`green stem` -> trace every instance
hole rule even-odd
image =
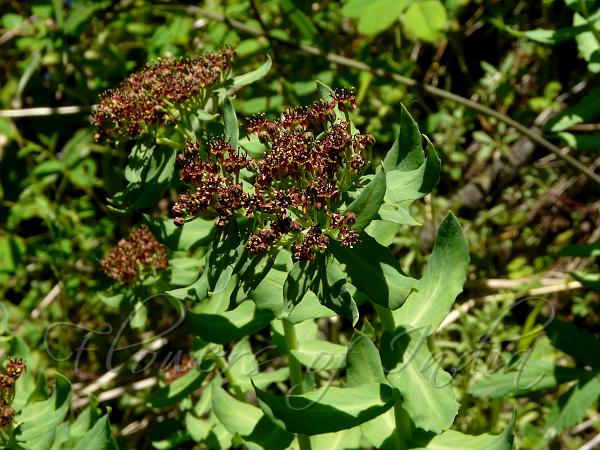
[[[395,390],[394,414],[396,425],[396,432],[397,448],[403,450],[408,449],[406,442],[412,432],[411,421],[408,414],[401,405],[401,396],[399,392]],[[377,304],[373,304],[381,324],[385,330],[391,333],[394,333],[396,329],[395,321],[391,310]]]
[[[222,355],[216,353],[212,353],[212,357],[215,362],[217,366],[225,376],[234,392],[235,395],[238,400],[245,402],[247,401],[245,395],[243,391],[236,382],[229,369],[226,361]]]
[[[405,409],[401,407],[401,397],[399,392],[395,390],[394,414],[396,425],[396,435],[397,439],[398,449],[402,450],[406,450],[409,448],[406,442],[410,435],[412,431],[411,426],[411,421],[409,416]]]
[[[292,394],[302,394],[304,390],[303,387],[303,380],[302,369],[300,363],[294,356],[291,351],[298,348],[298,342],[295,327],[286,319],[282,319],[287,350],[288,362],[290,373],[290,379],[292,386]],[[311,445],[309,437],[307,435],[297,434],[297,438],[300,450],[311,450]]]
[[[395,322],[392,311],[384,307],[374,303],[375,310],[384,329],[384,330],[388,331],[392,333],[395,332],[396,327]]]
[[[160,144],[165,145],[172,148],[176,150],[180,150],[181,148],[180,144],[168,138],[164,137],[157,137],[156,139],[156,143],[160,145]]]

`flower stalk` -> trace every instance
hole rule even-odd
[[[401,450],[408,449],[407,442],[412,430],[410,418],[405,410],[401,405],[402,398],[399,392],[395,390],[394,395],[394,414],[396,426],[396,433],[397,447]],[[384,307],[377,304],[373,304],[381,324],[386,331],[393,333],[396,331],[396,326],[392,311]]]
[[[303,383],[303,377],[301,365],[297,358],[292,354],[292,350],[298,349],[298,343],[296,331],[294,325],[286,319],[282,319],[282,321],[287,351],[288,362],[290,373],[291,390],[292,394],[301,394],[304,392]],[[297,434],[297,438],[300,450],[311,450],[310,438],[307,435]]]

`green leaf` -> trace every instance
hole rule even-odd
[[[595,368],[600,368],[600,341],[587,331],[567,322],[554,318],[546,328],[546,334],[550,339],[553,346],[566,353],[582,364],[589,365]]]
[[[432,191],[433,187],[437,184],[441,170],[441,163],[431,142],[425,137],[428,144],[428,157],[418,168],[410,171],[396,170],[387,173],[386,180],[386,193],[384,199],[385,203],[380,206],[379,215],[381,219],[403,225],[419,225],[410,215],[409,209],[412,202],[423,197]]]
[[[184,301],[198,301],[203,300],[207,298],[209,291],[208,273],[204,271],[200,278],[190,285],[189,286],[172,290],[166,291],[166,293],[177,299]]]
[[[408,414],[416,427],[439,434],[442,430],[447,429],[452,425],[460,407],[452,387],[452,377],[435,362],[427,346],[426,339],[427,335],[420,330],[407,330],[399,327],[393,335],[386,331],[382,337],[381,348],[381,357],[387,373],[387,379],[400,393],[402,397],[402,407]]]
[[[306,341],[317,340],[318,328],[314,320],[307,320],[301,323],[295,325],[298,340],[300,344]],[[276,320],[271,323],[271,335],[272,343],[276,345],[280,353],[288,353],[287,347],[284,335],[284,331],[282,321]]]
[[[323,305],[341,315],[351,320],[353,327],[358,320],[358,310],[351,293],[354,287],[347,282],[345,273],[336,259],[328,255],[318,255],[315,261],[317,268],[311,289]]]
[[[294,309],[287,318],[288,322],[295,324],[302,322],[309,319],[319,319],[322,317],[332,317],[336,315],[335,312],[320,303],[314,292],[308,291],[300,303]]]
[[[31,446],[33,442],[47,442],[54,439],[54,430],[64,419],[69,411],[71,396],[71,386],[68,380],[60,374],[56,374],[56,383],[53,394],[46,400],[27,404],[20,413],[16,416],[17,428],[15,435],[17,441],[24,444]]]
[[[515,370],[504,373],[495,373],[484,378],[477,380],[467,391],[472,395],[482,398],[502,398],[508,396],[520,396],[530,394],[528,393],[554,388],[560,384],[566,383],[571,381],[589,377],[590,372],[583,369],[558,366],[548,362],[532,360],[522,365]]]
[[[336,313],[320,303],[317,297],[310,289],[301,300],[299,304],[294,308],[287,318],[288,321],[294,325],[309,319],[315,319],[325,317],[331,317],[336,315]]]
[[[73,450],[105,450],[115,448],[114,442],[111,435],[110,422],[109,424],[108,415],[105,415],[97,421],[95,425],[79,440]]]
[[[256,387],[260,389],[264,389],[271,384],[276,383],[281,383],[289,380],[289,367],[283,367],[283,368],[275,370],[258,373],[258,374],[252,377],[252,381]]]
[[[580,14],[584,14],[595,9],[597,2],[596,0],[563,0],[565,5],[569,7],[571,10]],[[593,13],[591,17],[595,16],[597,13]]]
[[[271,449],[275,450],[287,448],[295,437],[292,434],[279,427],[258,408],[252,405],[240,401],[234,398],[226,392],[220,387],[213,383],[212,386],[212,399],[213,411],[219,420],[230,433],[241,435],[248,448],[267,449]]]
[[[393,24],[399,19],[400,15],[410,4],[412,0],[374,0],[367,3],[368,7],[364,8],[358,20],[358,32],[364,34],[372,36],[385,30]]]
[[[600,291],[600,273],[571,272],[569,273],[573,278],[581,283],[585,287],[593,290]]]
[[[455,216],[449,213],[439,227],[433,251],[423,276],[416,284],[416,292],[412,293],[400,309],[394,312],[394,317],[396,324],[417,328],[426,327],[426,334],[433,334],[449,311],[456,297],[462,290],[466,277],[469,261],[469,252],[468,243]]]
[[[224,111],[223,113],[225,130],[224,131],[225,138],[233,149],[236,150],[238,149],[239,136],[239,131],[237,117],[234,109],[233,102],[231,97],[227,96],[224,103]]]
[[[254,255],[250,253],[244,248],[242,257],[235,268],[232,280],[236,282],[232,295],[232,302],[238,303],[248,298],[251,294],[262,282],[271,271],[276,258],[272,253],[267,253],[259,255]],[[283,304],[275,305],[272,301],[265,306],[275,314],[280,313]]]
[[[38,178],[41,178],[50,175],[63,173],[66,169],[64,162],[52,159],[42,162],[35,166],[33,170],[33,175]]]
[[[250,292],[249,296],[256,304],[259,309],[264,309],[272,311],[275,317],[281,317],[284,307],[283,287],[288,276],[286,272],[272,268],[266,276],[262,280],[255,289]]]
[[[360,242],[354,245],[352,249],[344,246],[334,241],[329,245],[337,260],[346,266],[346,272],[354,286],[369,297],[373,302],[393,310],[401,306],[416,286],[417,280],[403,274],[399,264],[387,248],[378,243],[375,239],[364,233],[360,234]]]
[[[70,437],[78,440],[82,438],[97,422],[100,418],[100,416],[97,405],[97,402],[92,399],[91,403],[80,413],[75,421],[71,424],[69,432]]]
[[[267,54],[267,60],[261,66],[254,70],[245,74],[238,76],[234,77],[232,85],[234,87],[239,87],[243,86],[248,85],[264,77],[269,71],[272,65],[272,60]]]
[[[384,413],[393,405],[394,398],[393,389],[385,384],[371,383],[354,388],[325,387],[319,390],[300,395],[277,396],[255,388],[261,409],[278,424],[290,432],[311,435],[334,432],[354,427]]]
[[[354,329],[351,343],[348,349],[346,363],[346,380],[345,387],[349,388],[354,387],[359,387],[364,384],[373,383],[387,383],[378,351],[374,344],[368,336]]]
[[[140,329],[145,325],[147,318],[148,314],[148,310],[145,303],[141,300],[137,300],[133,306],[133,310],[130,316],[130,324],[131,328],[136,329]]]
[[[536,42],[553,45],[572,39],[587,29],[586,25],[576,27],[568,27],[555,30],[547,29],[537,29],[526,31],[510,30],[511,34],[514,34],[518,36],[523,36]]]
[[[410,202],[421,198],[430,193],[437,182],[441,171],[441,163],[431,142],[426,138],[428,145],[428,155],[426,160],[416,169],[409,171],[398,169],[387,172],[386,177],[387,187],[385,197],[385,203],[398,204],[406,208],[410,205]]]
[[[170,279],[170,284],[177,286],[187,286],[196,281],[201,268],[202,262],[195,258],[181,257],[169,260],[169,268],[171,276]]]
[[[335,259],[328,255],[319,254],[314,261],[303,261],[295,263],[287,277],[284,286],[285,312],[289,315],[294,314],[295,309],[310,289],[314,293],[321,304],[336,313],[351,319],[355,324],[358,319],[358,310],[351,294],[352,286],[347,283],[345,274]],[[305,314],[298,313],[295,317],[304,317]]]
[[[390,222],[394,224],[401,225],[416,226],[421,225],[410,214],[407,208],[402,206],[397,203],[383,203],[380,208],[378,212],[380,218],[384,221]]]
[[[206,439],[205,443],[208,448],[218,450],[228,450],[232,448],[232,441],[233,435],[219,422],[214,418],[215,423],[208,438]]]
[[[168,450],[180,448],[185,448],[183,445],[191,440],[191,436],[186,432],[180,421],[174,418],[168,418],[156,423],[150,430],[147,437],[151,443],[152,447],[157,450]]]
[[[211,121],[219,117],[219,114],[211,114],[202,109],[195,111],[194,114],[200,121]]]
[[[203,362],[199,365],[188,372],[188,373],[169,384],[159,388],[157,392],[151,394],[151,397],[148,403],[148,407],[160,408],[177,403],[191,394],[191,393],[200,388],[206,377],[212,368],[213,362],[208,360]]]
[[[592,31],[588,31],[577,35],[576,38],[577,46],[580,54],[588,64],[588,70],[593,73],[597,73],[600,72],[600,43],[597,38],[598,31],[600,31],[600,20],[590,23],[583,17],[579,14],[575,13],[574,16],[574,26],[584,25],[592,27],[595,27],[596,33],[592,33]]]
[[[547,421],[547,428],[546,432],[551,436],[555,436],[564,430],[573,427],[582,421],[587,415],[588,410],[597,402],[600,395],[600,379],[596,376],[586,380],[582,380],[565,393],[559,397],[558,401],[553,407]]]
[[[447,12],[442,3],[438,0],[415,0],[408,8],[403,17],[403,23],[407,32],[416,38],[428,42],[432,42],[440,39],[447,21]]]
[[[139,141],[141,142],[136,142],[127,158],[127,164],[125,167],[125,179],[130,183],[142,183],[144,174],[148,169],[150,162],[150,156],[155,149],[156,151],[156,145],[148,146],[146,142]]]
[[[211,419],[205,420],[197,417],[189,411],[186,414],[184,419],[186,431],[190,434],[191,438],[196,442],[204,442],[208,437],[214,424],[212,419],[215,416],[211,416]],[[206,397],[208,396],[205,392],[202,397]]]
[[[359,195],[347,208],[345,213],[352,211],[356,214],[356,220],[352,228],[356,230],[363,230],[377,215],[380,207],[383,202],[386,191],[386,174],[383,170],[379,170],[374,177],[362,190]]]
[[[113,198],[109,200],[112,208],[124,212],[132,211],[148,207],[153,206],[157,199],[169,185],[173,177],[176,156],[177,152],[172,148],[160,146],[152,150],[148,158],[145,162],[140,162],[143,166],[142,172],[134,176],[141,178],[142,182],[129,183],[125,189],[115,194]]]
[[[206,271],[210,289],[214,294],[222,291],[228,286],[236,267],[245,255],[245,250],[243,240],[237,222],[232,221],[223,228],[218,230],[213,241],[209,252],[206,256]]]
[[[286,278],[283,287],[283,298],[285,302],[285,312],[289,314],[293,311],[296,306],[300,303],[309,290],[313,283],[316,271],[316,265],[310,261],[297,261],[293,266]]]
[[[465,450],[514,450],[514,435],[513,431],[514,421],[514,416],[513,419],[505,431],[499,435],[482,434],[475,436],[468,435],[452,430],[446,431],[434,437],[425,446],[414,449],[417,450],[454,450],[458,449]]]
[[[401,226],[395,223],[390,222],[381,220],[374,220],[364,231],[369,235],[373,237],[378,243],[385,247],[387,247],[393,243],[396,236],[401,228]],[[380,213],[381,215],[381,210],[385,204],[380,209]]]
[[[400,127],[399,132],[392,146],[386,155],[383,162],[383,166],[386,172],[390,172],[396,170],[405,171],[411,171],[419,168],[425,160],[421,143],[421,135],[418,126],[403,104],[400,104]]]
[[[288,16],[290,20],[303,37],[311,40],[318,34],[318,30],[313,23],[310,17],[305,14],[292,0],[280,0],[280,6],[283,12]]]
[[[351,18],[358,19],[363,15],[365,11],[369,6],[369,4],[363,0],[349,0],[345,2],[345,3],[341,11],[343,15]]]
[[[544,128],[553,132],[558,132],[563,131],[577,124],[586,123],[593,120],[600,115],[600,106],[596,100],[600,94],[600,87],[596,87],[590,91],[575,105],[557,114],[547,122]]]
[[[207,313],[199,313],[189,312],[186,317],[186,324],[200,337],[207,342],[212,342],[222,344],[226,344],[230,342],[255,333],[266,327],[274,318],[272,311],[257,309],[253,301],[248,300],[241,303],[238,307],[233,310],[215,314]]]
[[[235,379],[238,386],[245,392],[252,388],[249,378],[253,377],[259,373],[259,366],[249,341],[247,337],[245,337],[238,342],[237,342],[229,354],[227,359],[229,374]]]
[[[399,450],[396,429],[396,421],[393,409],[390,410],[372,420],[360,425],[360,428],[365,439],[375,448],[379,450]]]
[[[598,142],[600,142],[600,133],[583,133],[575,134],[567,132],[560,132],[556,135],[566,143],[571,149],[581,151],[596,151],[598,148]]]
[[[176,226],[171,219],[167,219],[152,217],[144,213],[144,221],[156,237],[161,242],[172,250],[188,250],[197,245],[201,245],[209,243],[213,238],[215,231],[214,220],[206,220],[199,217],[187,222],[181,226]]]
[[[211,383],[211,388],[212,408],[219,421],[233,434],[237,433],[241,436],[249,436],[253,431],[257,424],[264,415],[260,409],[250,404],[238,400],[229,395],[229,394],[215,383]]]
[[[356,427],[346,430],[342,430],[335,433],[329,433],[316,435],[310,437],[311,445],[313,449],[342,450],[353,450],[361,448],[361,435],[360,428]]]
[[[588,244],[574,245],[568,245],[561,249],[557,254],[557,256],[575,256],[579,257],[596,256],[600,256],[600,239]]]
[[[303,341],[298,348],[291,351],[298,361],[307,367],[316,370],[330,370],[343,368],[345,366],[347,351],[347,347],[342,345],[336,344],[321,340],[313,340],[311,341]]]

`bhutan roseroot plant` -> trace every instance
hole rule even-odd
[[[386,449],[433,448],[510,449],[513,441],[511,427],[499,435],[468,436],[449,430],[459,409],[450,375],[436,364],[427,343],[444,318],[465,282],[469,259],[468,246],[458,221],[451,213],[440,223],[433,252],[420,279],[406,275],[388,248],[393,236],[419,224],[411,215],[411,204],[430,193],[439,178],[440,161],[430,142],[420,134],[418,126],[403,106],[399,106],[399,128],[396,140],[380,164],[370,157],[375,138],[358,130],[351,120],[356,101],[350,90],[333,90],[318,82],[321,99],[306,107],[287,108],[280,117],[254,116],[245,121],[246,136],[241,138],[230,87],[240,88],[266,74],[270,61],[250,74],[234,77],[231,72],[231,50],[205,58],[206,71],[182,61],[162,62],[148,68],[105,97],[96,119],[100,137],[134,140],[125,174],[130,184],[112,203],[121,213],[154,206],[165,191],[172,204],[170,217],[145,216],[148,227],[169,249],[169,253],[142,229],[114,249],[101,264],[109,275],[126,287],[143,277],[147,266],[164,269],[170,256],[171,279],[189,279],[189,283],[157,283],[153,288],[180,302],[187,330],[197,336],[191,350],[196,367],[150,394],[146,404],[153,410],[170,409],[174,422],[162,430],[161,442],[196,442],[210,448],[332,448],[334,441],[346,448],[377,448]],[[193,278],[182,276],[181,258],[198,262]],[[171,79],[183,82],[179,97],[166,85]],[[125,93],[139,85],[143,95]],[[214,131],[222,116],[222,134]],[[190,94],[203,100],[190,103]],[[276,351],[285,354],[285,360],[275,356]]]

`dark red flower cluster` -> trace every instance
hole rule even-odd
[[[235,151],[224,139],[213,140],[208,146],[203,160],[200,153],[200,144],[196,141],[186,143],[183,153],[178,156],[179,161],[184,164],[181,176],[182,180],[194,188],[187,193],[181,194],[172,209],[175,215],[180,216],[175,219],[176,224],[181,225],[184,221],[183,217],[209,213],[218,216],[217,225],[224,225],[236,211],[244,207],[248,200],[248,196],[244,193],[242,185],[239,181],[239,171],[248,166],[251,160],[245,155]]]
[[[201,143],[195,142],[188,143],[180,159],[183,164],[181,179],[192,188],[186,193],[181,194],[173,209],[176,224],[184,224],[184,218],[200,214],[217,216],[217,225],[222,226],[239,212],[255,219],[258,228],[250,236],[246,247],[251,253],[259,254],[280,243],[292,243],[295,260],[313,260],[316,253],[326,248],[332,238],[350,247],[358,241],[358,233],[352,229],[355,219],[354,213],[340,214],[341,194],[349,188],[365,167],[368,151],[375,141],[371,135],[352,134],[349,122],[336,118],[336,107],[343,112],[355,106],[354,96],[348,91],[335,92],[331,102],[319,101],[306,108],[288,108],[279,121],[270,121],[263,114],[247,120],[246,129],[248,134],[255,134],[267,149],[261,159],[253,160],[235,150],[222,140],[212,142],[203,149]],[[245,175],[246,182],[240,181],[241,175]]]
[[[22,359],[10,357],[6,366],[5,373],[0,374],[0,429],[9,425],[12,421],[15,415],[15,410],[12,408],[11,403],[14,396],[14,392],[16,380],[19,378],[26,369],[26,365]]]
[[[154,123],[164,123],[174,120],[172,107],[180,104],[205,92],[206,87],[222,83],[226,79],[235,54],[234,49],[226,49],[218,53],[209,53],[202,57],[190,58],[167,59],[148,65],[142,70],[131,75],[114,90],[110,90],[103,95],[92,119],[97,128],[96,140],[120,136],[133,138],[141,135],[147,126]]]
[[[168,266],[167,250],[165,246],[158,242],[154,235],[150,232],[146,226],[143,225],[131,232],[127,239],[121,239],[118,243],[100,263],[104,271],[109,277],[126,284],[133,284],[140,281],[146,275],[155,273],[166,270]]]

